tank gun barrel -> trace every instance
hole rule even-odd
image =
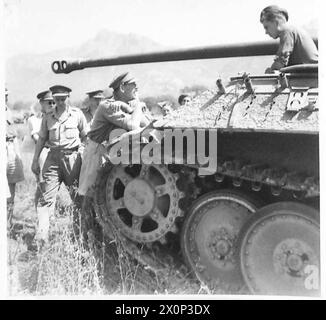
[[[211,46],[192,48],[174,50],[148,53],[116,56],[106,58],[94,59],[64,60],[58,60],[53,62],[51,66],[54,73],[64,73],[66,74],[76,70],[81,70],[87,68],[110,66],[118,65],[135,64],[159,62],[178,61],[184,60],[207,59],[220,58],[235,57],[256,56],[271,55],[275,54],[278,46],[278,41],[264,41],[262,42],[257,42],[234,44]],[[318,40],[314,39],[315,42],[318,46]]]

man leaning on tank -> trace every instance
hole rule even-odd
[[[90,195],[87,191],[96,182],[97,172],[104,160],[103,156],[106,151],[105,147],[101,143],[105,141],[109,141],[111,132],[115,129],[120,128],[130,131],[139,129],[146,126],[150,123],[150,119],[148,115],[144,113],[145,104],[139,100],[137,82],[135,78],[128,73],[123,73],[113,80],[109,86],[113,91],[113,98],[102,102],[96,110],[90,130],[87,135],[88,137],[83,155],[83,159],[79,183],[79,188],[78,193],[81,195]]]
[[[265,29],[265,33],[274,39],[280,38],[279,45],[274,62],[270,67],[266,69],[265,73],[272,73],[276,72],[282,68],[288,66],[302,64],[313,64],[318,63],[318,50],[311,36],[304,30],[296,26],[294,26],[288,23],[289,16],[287,10],[286,10],[275,5],[271,5],[263,9],[260,16],[260,21]]]
[[[67,100],[72,89],[59,85],[57,85],[50,88],[55,104],[54,109],[49,113],[43,116],[39,133],[39,138],[36,145],[32,166],[33,173],[37,175],[42,174],[43,181],[42,190],[42,196],[37,205],[38,227],[36,238],[41,242],[47,242],[50,223],[50,216],[53,215],[56,196],[61,183],[64,182],[69,188],[70,195],[77,205],[76,191],[81,164],[81,158],[80,151],[82,143],[86,136],[87,125],[85,117],[80,109],[71,107]],[[41,173],[40,170],[39,157],[46,144],[50,148]]]

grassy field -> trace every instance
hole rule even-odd
[[[118,238],[112,241],[101,239],[90,238],[86,246],[82,240],[81,231],[73,228],[72,217],[73,208],[67,190],[63,187],[59,192],[58,201],[60,210],[56,210],[55,215],[51,221],[50,238],[50,245],[40,252],[28,250],[28,246],[34,237],[37,220],[33,202],[36,185],[35,178],[30,169],[33,154],[25,140],[22,144],[22,154],[25,176],[25,180],[17,184],[14,214],[14,227],[8,240],[8,294],[14,296],[22,296],[26,295],[39,296],[50,296],[133,294],[203,294],[210,293],[208,289],[197,281],[187,276],[187,272],[170,265],[160,270],[156,270],[147,265],[141,264],[126,252]],[[26,130],[21,126],[21,131]]]

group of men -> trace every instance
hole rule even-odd
[[[89,107],[83,111],[70,105],[67,99],[72,90],[64,86],[57,85],[37,95],[41,106],[43,114],[39,131],[33,131],[32,136],[36,144],[31,171],[38,177],[38,190],[36,198],[36,204],[38,219],[38,225],[37,238],[45,242],[48,241],[49,219],[54,207],[57,192],[62,181],[68,186],[72,197],[77,206],[80,205],[80,197],[87,195],[90,188],[96,180],[97,172],[104,160],[103,156],[105,151],[102,142],[109,140],[111,131],[119,127],[126,130],[137,130],[148,125],[152,120],[143,103],[139,101],[137,83],[135,79],[128,73],[124,73],[113,80],[110,85],[113,90],[113,97],[109,99],[104,99],[103,90],[88,92],[89,100]],[[301,30],[288,25],[288,15],[287,11],[276,6],[268,6],[261,13],[260,20],[267,34],[274,38],[280,38],[280,43],[274,63],[266,71],[267,73],[274,72],[287,65],[318,62],[318,51],[310,36]],[[14,197],[15,183],[23,179],[22,167],[15,154],[15,134],[10,132],[11,120],[7,118],[7,152],[8,158],[7,173],[10,196],[9,206],[11,211]],[[190,97],[186,95],[179,98],[180,105],[189,103]],[[44,160],[40,161],[40,157],[45,147],[48,151]],[[15,173],[10,173],[10,168],[14,168]]]
[[[42,115],[41,123],[34,122],[31,127],[39,127],[38,130],[31,129],[31,135],[35,143],[35,150],[31,168],[37,179],[37,190],[35,196],[35,203],[38,220],[36,239],[39,243],[47,243],[49,234],[50,218],[54,211],[56,196],[62,182],[67,186],[70,194],[77,208],[80,208],[82,196],[86,195],[89,188],[95,181],[98,169],[103,161],[105,149],[101,143],[109,139],[111,131],[118,127],[129,131],[138,129],[146,126],[150,123],[151,118],[144,104],[138,100],[137,80],[128,73],[123,73],[113,80],[110,85],[113,90],[113,98],[104,99],[103,90],[88,92],[88,108],[83,110],[71,106],[68,99],[71,89],[61,85],[55,85],[37,95],[41,108]],[[13,180],[7,170],[8,184],[10,188]],[[7,127],[7,141],[10,141],[10,131]],[[23,177],[17,177],[14,182],[22,181]],[[13,205],[13,196],[10,201]],[[7,120],[8,127],[11,124]],[[20,159],[19,155],[14,159]],[[41,156],[46,151],[45,156]]]

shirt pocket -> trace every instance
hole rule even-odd
[[[79,131],[77,127],[77,123],[71,122],[70,121],[66,123],[64,130],[64,134],[67,139],[75,139],[79,137]]]
[[[59,125],[56,123],[49,127],[49,140],[51,141],[55,141],[59,140]]]

